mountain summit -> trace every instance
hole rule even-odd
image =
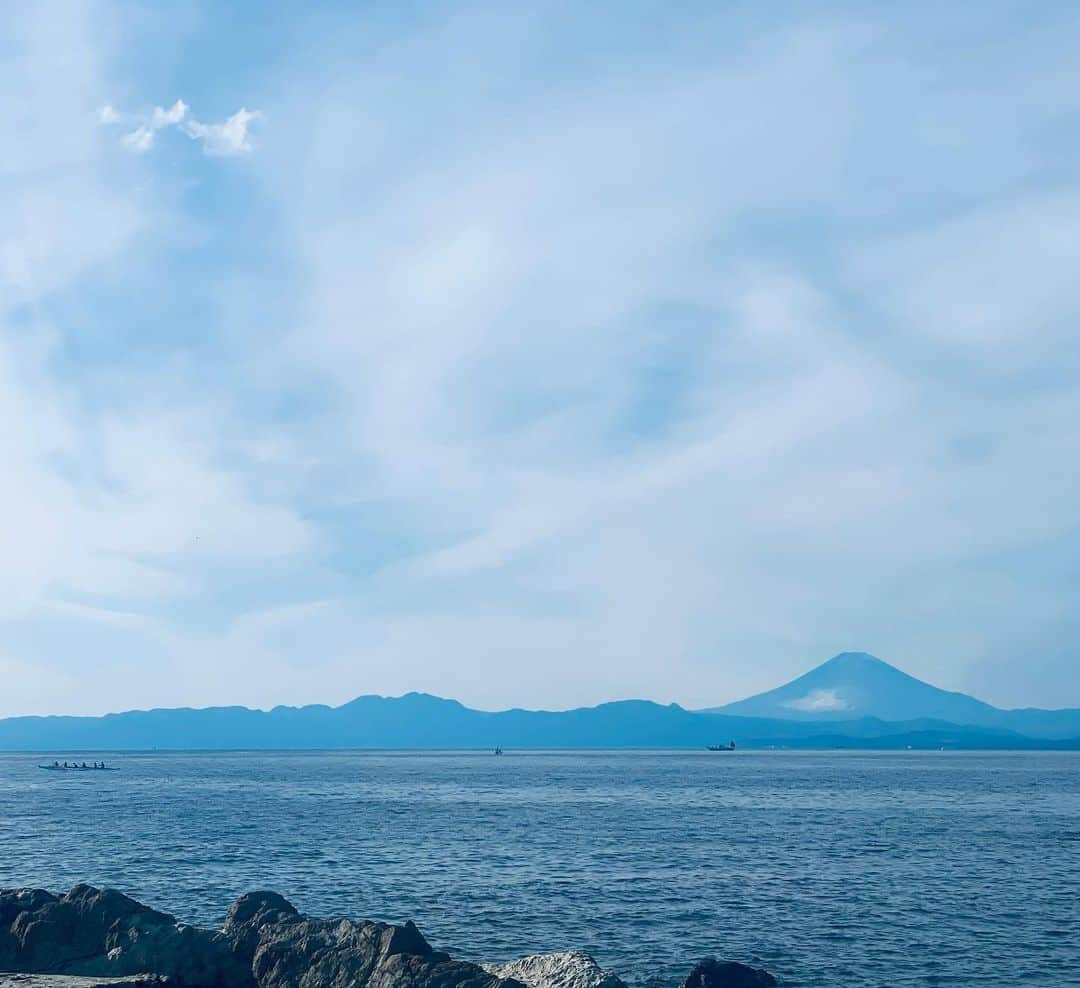
[[[1080,710],[1072,709],[1045,711],[1034,709],[1004,710],[962,693],[944,690],[916,678],[872,655],[861,652],[843,652],[787,684],[710,711],[729,715],[803,721],[846,721],[869,717],[891,722],[922,720],[946,721],[953,724],[1009,730],[1040,737],[1073,737],[1080,734]]]
[[[717,712],[749,716],[805,720],[831,720],[873,717],[888,721],[897,721],[928,718],[963,724],[996,724],[1000,711],[988,704],[961,693],[943,690],[907,674],[875,656],[861,652],[845,652],[837,655],[798,678],[780,687],[719,708]]]

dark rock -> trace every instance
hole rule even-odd
[[[173,923],[137,922],[126,927],[113,930],[106,943],[107,949],[105,960],[86,966],[89,972],[105,975],[129,975],[144,972],[151,972],[165,978],[174,985],[202,988],[256,988],[248,955],[236,949],[234,944],[224,933]]]
[[[766,971],[735,962],[724,962],[709,958],[696,965],[684,981],[681,988],[771,988],[779,983]]]
[[[226,914],[224,932],[232,944],[234,951],[249,959],[253,958],[258,947],[262,928],[282,925],[303,920],[297,910],[282,896],[276,893],[259,891],[245,894],[230,906]]]
[[[113,927],[126,927],[135,923],[174,922],[173,918],[150,909],[114,890],[100,890],[87,885],[78,885],[60,899],[45,892],[15,892],[16,904],[22,906],[8,924],[9,938],[0,945],[0,962],[10,970],[65,973],[71,965],[84,963],[103,956],[107,951],[106,940]],[[11,906],[6,903],[0,912],[7,913]]]
[[[224,928],[227,933],[244,927],[258,927],[274,922],[282,922],[301,918],[297,910],[280,894],[269,891],[258,891],[244,894],[232,904],[227,911]]]
[[[22,912],[35,910],[48,903],[57,901],[57,896],[44,890],[36,889],[14,889],[10,890],[0,890],[0,927],[9,927],[17,915]]]
[[[399,926],[375,922],[355,922],[348,920],[312,920],[288,914],[283,920],[265,923],[254,934],[250,925],[234,924],[225,931],[243,943],[258,942],[250,966],[260,988],[350,988],[360,984],[373,988],[493,988],[500,985],[519,987],[515,982],[503,982],[475,965],[451,960],[447,955],[433,950],[412,922]]]
[[[49,903],[57,901],[56,896],[42,890],[30,889],[0,890],[0,970],[12,971],[16,970],[16,962],[21,949],[11,928],[15,920],[23,913],[36,911]]]
[[[259,988],[351,988],[365,985],[369,988],[494,988],[503,984],[508,988],[522,988],[515,982],[503,980],[488,974],[476,965],[451,960],[446,954],[435,952],[412,921],[400,926],[376,922],[356,922],[345,919],[309,919],[300,915],[290,903],[275,893],[261,892],[245,895],[228,910],[224,931],[237,952],[250,955],[250,968]]]
[[[477,965],[451,959],[447,954],[434,951],[414,924],[395,925],[343,919],[308,919],[276,892],[254,892],[240,898],[230,907],[222,931],[206,930],[178,923],[173,916],[150,909],[114,890],[81,885],[62,897],[34,890],[0,891],[0,969],[23,974],[80,976],[101,985],[136,976],[139,983],[164,979],[171,988],[525,988],[518,980],[489,973]],[[619,982],[602,988],[623,988]],[[692,988],[715,988],[704,984]]]
[[[223,934],[178,924],[174,917],[149,908],[114,890],[78,885],[60,899],[47,893],[0,892],[0,917],[15,913],[5,929],[0,926],[0,969],[15,972],[51,973],[113,978],[149,973],[170,979],[178,985],[205,988],[255,985],[247,961],[234,953],[231,943]]]
[[[467,962],[451,960],[445,953],[431,953],[426,957],[399,953],[388,957],[374,969],[367,988],[446,988],[525,988],[519,982],[511,980],[501,980],[489,974],[477,965]]]

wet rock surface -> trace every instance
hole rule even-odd
[[[582,951],[528,956],[505,964],[480,965],[454,959],[432,948],[412,921],[402,925],[343,919],[315,919],[303,916],[282,896],[273,892],[254,892],[243,896],[230,907],[221,931],[185,925],[169,914],[149,908],[115,890],[78,885],[62,897],[39,889],[0,890],[0,988],[151,988],[156,985],[174,988],[627,988],[621,980]],[[682,988],[755,988],[777,984],[768,973],[740,965],[708,960],[694,968]]]

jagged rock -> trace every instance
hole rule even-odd
[[[0,890],[0,970],[15,970],[16,959],[21,950],[21,945],[11,928],[14,921],[24,913],[37,911],[48,904],[57,901],[57,897],[43,890],[23,889]]]
[[[126,975],[149,971],[166,978],[175,985],[202,988],[256,988],[248,956],[234,949],[233,942],[222,933],[176,923],[156,923],[143,920],[111,933],[106,944],[108,949],[103,963],[89,966],[89,970],[99,974]]]
[[[529,988],[626,988],[625,983],[616,975],[601,968],[592,956],[582,951],[574,950],[564,952],[530,955],[507,963],[482,965],[486,971],[500,978],[517,980]]]
[[[342,919],[317,920],[305,918],[279,894],[267,892],[246,894],[230,907],[223,931],[212,931],[180,924],[172,916],[152,910],[115,891],[79,886],[63,897],[28,890],[0,892],[0,970],[31,973],[59,973],[109,979],[145,973],[165,979],[177,988],[523,988],[515,982],[501,980],[473,964],[457,961],[432,949],[412,922],[402,926]]]
[[[285,900],[274,893],[253,893],[240,899],[229,911],[224,932],[241,950],[254,945],[250,967],[260,988],[350,988],[357,985],[380,988],[494,988],[501,982],[475,965],[451,960],[448,955],[433,950],[412,921],[403,926],[338,919],[313,920],[303,917]]]
[[[227,910],[224,928],[226,932],[234,932],[247,928],[257,929],[262,926],[278,922],[284,922],[300,918],[300,914],[291,903],[278,893],[267,891],[256,891],[241,896]]]
[[[710,957],[696,965],[684,981],[681,988],[771,988],[779,983],[766,971],[735,962],[722,962]]]
[[[172,917],[158,913],[113,890],[99,890],[87,885],[78,885],[61,898],[39,890],[17,890],[0,892],[0,918],[7,918],[7,937],[0,937],[0,965],[8,970],[64,973],[72,964],[80,964],[103,957],[107,952],[106,939],[114,926],[124,927],[140,922],[175,922]]]
[[[0,893],[0,920],[12,914],[6,933],[0,926],[0,968],[15,972],[75,974],[105,978],[118,978],[149,973],[173,980],[177,985],[204,988],[242,988],[255,985],[248,963],[234,952],[231,943],[223,934],[179,924],[173,916],[151,909],[117,891],[80,884],[62,897],[31,889]]]
[[[9,927],[19,913],[36,910],[49,903],[57,901],[57,896],[41,889],[13,889],[9,890],[0,890],[0,928]]]
[[[39,890],[0,890],[0,971],[37,976],[37,980],[4,983],[0,988],[102,988],[106,985],[140,988],[165,983],[172,988],[626,988],[619,978],[601,969],[591,957],[579,951],[526,957],[508,964],[481,966],[451,959],[446,953],[434,951],[412,922],[399,926],[378,922],[306,918],[276,892],[256,892],[243,896],[230,907],[222,931],[207,930],[178,923],[173,916],[149,908],[116,891],[80,885],[61,897]],[[707,960],[695,967],[681,988],[768,988],[777,984],[770,974],[743,965]],[[80,976],[83,982],[45,983],[43,975]]]
[[[253,959],[259,945],[260,932],[264,927],[291,922],[302,918],[296,909],[282,896],[273,892],[252,892],[242,896],[227,909],[224,932],[237,952]]]

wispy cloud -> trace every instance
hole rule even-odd
[[[27,99],[0,123],[0,421],[19,424],[1,436],[0,711],[103,709],[119,703],[343,701],[352,693],[426,688],[487,706],[525,702],[556,706],[638,694],[702,707],[766,688],[843,648],[868,648],[955,689],[997,668],[998,702],[1077,702],[1075,559],[1080,548],[1080,354],[1075,333],[1080,95],[1073,14],[1045,7],[1019,34],[1006,4],[983,4],[977,40],[963,16],[922,19],[904,6],[729,14],[722,4],[669,16],[640,5],[619,19],[556,5],[526,12],[479,0],[452,17],[383,18],[364,7],[327,22],[297,6],[267,24],[266,45],[215,47],[229,33],[216,6],[179,27],[173,12],[43,2],[18,6],[0,84]],[[207,155],[248,154],[260,115],[246,108],[207,121],[195,113],[211,92],[254,93],[279,134],[250,156],[243,196],[228,168],[178,175],[162,144],[190,139]],[[166,84],[189,98],[133,114],[124,108]],[[128,57],[166,35],[177,44],[165,67]],[[299,34],[312,39],[285,62],[263,57]]]
[[[205,152],[209,155],[227,156],[250,152],[252,148],[249,131],[251,123],[261,119],[262,113],[242,108],[221,124],[204,124],[194,120],[187,121],[183,129],[191,137],[202,142]]]
[[[840,711],[850,709],[850,704],[838,695],[837,691],[833,689],[817,689],[802,697],[786,702],[784,706],[798,711],[815,713],[820,712]]]
[[[204,123],[190,116],[189,107],[183,100],[178,100],[168,108],[157,106],[147,115],[118,112],[110,103],[103,106],[98,111],[98,122],[107,126],[136,124],[135,128],[123,134],[122,142],[129,150],[141,154],[153,149],[158,132],[170,128],[175,128],[201,144],[206,155],[213,156],[231,156],[253,151],[249,129],[252,123],[262,118],[262,113],[242,108],[221,123]]]

